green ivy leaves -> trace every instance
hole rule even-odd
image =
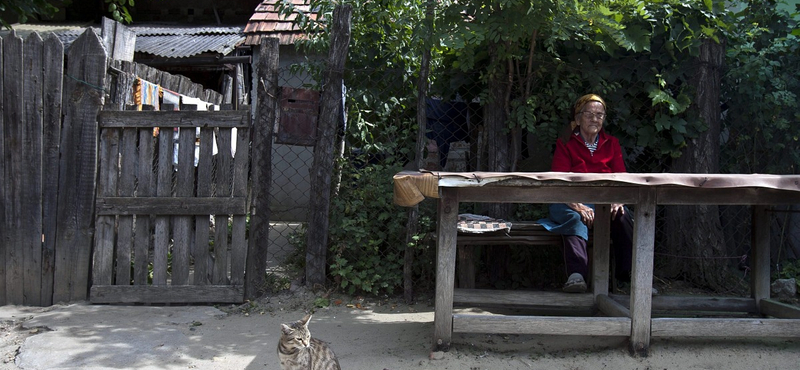
[[[134,0],[104,0],[106,4],[108,4],[107,10],[115,21],[123,23],[129,23],[133,20],[129,12],[128,7],[133,7],[135,4]]]

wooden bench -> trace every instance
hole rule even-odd
[[[457,271],[458,288],[474,289],[475,285],[476,266],[473,246],[480,245],[518,245],[541,246],[555,246],[562,247],[562,235],[551,232],[538,223],[529,221],[511,221],[512,226],[509,232],[501,231],[477,234],[458,232],[457,237],[457,262],[459,267]],[[588,248],[592,247],[592,233],[590,229]]]

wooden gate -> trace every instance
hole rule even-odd
[[[236,303],[244,301],[244,279],[247,251],[247,186],[249,170],[250,114],[248,109],[224,111],[101,111],[98,116],[100,132],[98,185],[96,203],[96,225],[90,298],[91,303]]]

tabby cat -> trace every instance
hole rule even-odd
[[[278,344],[278,355],[282,370],[342,370],[334,353],[327,343],[316,338],[312,338],[308,326],[312,315],[308,314],[298,321],[288,324],[281,324],[281,337]]]

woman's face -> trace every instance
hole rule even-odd
[[[586,138],[594,138],[599,133],[602,128],[605,117],[605,107],[599,102],[595,101],[591,101],[584,105],[581,111],[577,114],[576,118],[581,134]]]

